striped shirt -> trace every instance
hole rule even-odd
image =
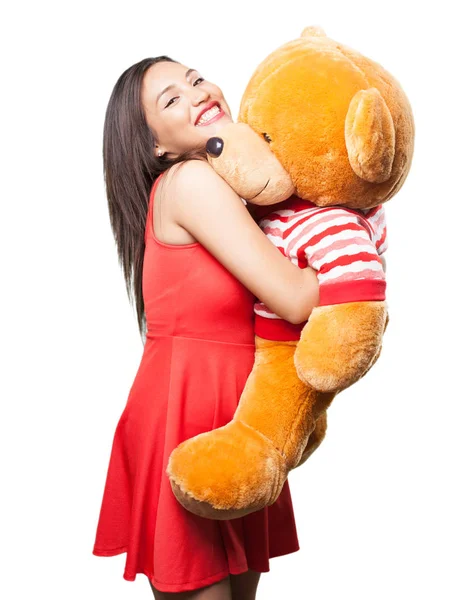
[[[302,268],[309,266],[318,272],[320,299],[319,306],[347,302],[385,299],[386,280],[380,255],[387,249],[385,214],[383,204],[368,210],[355,210],[338,206],[322,208],[292,195],[288,200],[269,207],[255,207],[259,226],[276,247],[294,264]],[[255,330],[258,336],[270,339],[298,339],[305,323],[294,325],[285,321],[260,302],[255,302]]]

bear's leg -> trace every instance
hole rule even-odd
[[[255,365],[248,378],[233,420],[223,427],[201,434],[183,442],[171,454],[167,469],[173,491],[180,503],[187,509],[200,516],[218,519],[230,519],[253,512],[273,503],[278,498],[289,471],[298,464],[317,419],[333,397],[326,394],[322,395],[307,387],[298,377],[294,364],[294,354],[297,341],[281,342],[266,340],[256,337]]]
[[[303,452],[300,460],[295,468],[299,467],[306,462],[306,461],[314,452],[320,445],[325,437],[326,433],[327,425],[327,411],[324,411],[316,421],[314,429],[310,435],[306,446]]]

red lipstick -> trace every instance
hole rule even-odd
[[[210,124],[221,118],[225,114],[220,105],[218,101],[211,101],[203,108],[197,116],[195,122],[195,126],[205,126]],[[200,125],[197,124],[202,115],[209,110],[214,106],[218,106],[219,110],[218,114],[205,123]]]

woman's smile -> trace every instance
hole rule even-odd
[[[222,118],[225,114],[220,105],[218,101],[212,101],[207,104],[204,108],[198,115],[195,122],[195,126],[206,126]]]

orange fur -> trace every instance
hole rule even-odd
[[[320,27],[306,27],[301,37],[282,46],[272,53],[258,66],[246,88],[240,107],[239,123],[226,125],[220,132],[225,145],[222,155],[208,159],[218,173],[245,199],[259,205],[275,204],[293,193],[320,206],[342,205],[352,208],[370,208],[391,199],[400,189],[410,169],[414,143],[414,123],[410,105],[399,83],[379,64],[328,38]],[[172,452],[167,469],[175,496],[184,507],[197,515],[217,519],[235,518],[270,505],[277,499],[290,470],[304,463],[321,444],[327,430],[327,410],[336,394],[364,376],[380,355],[382,338],[388,318],[385,302],[353,302],[316,308],[302,331],[299,342],[280,342],[256,338],[255,364],[244,389],[233,420],[225,426],[187,440]]]
[[[307,325],[303,328],[295,355],[295,364],[299,377],[309,385],[320,391],[330,392],[342,390],[361,378],[369,368],[380,347],[385,326],[387,311],[385,302],[353,302],[342,304],[316,307],[313,311]]]

